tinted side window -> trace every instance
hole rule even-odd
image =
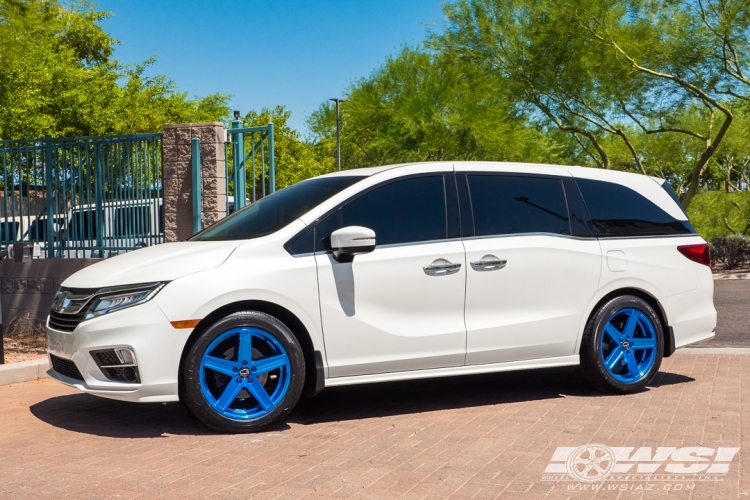
[[[664,211],[655,204],[637,192],[625,186],[609,182],[586,179],[576,179],[591,217],[594,226],[599,236],[608,237],[688,234],[696,233],[688,221],[679,221]]]
[[[314,226],[311,225],[306,228],[295,236],[284,245],[284,247],[291,255],[295,256],[301,254],[308,254],[314,251]]]
[[[367,227],[375,231],[378,246],[382,245],[418,242],[445,239],[447,234],[447,223],[444,182],[442,175],[411,178],[392,182],[373,189],[347,203],[316,225],[316,251],[329,249],[329,238],[331,233],[338,228],[355,225]]]
[[[324,176],[303,181],[269,195],[219,221],[191,238],[192,241],[225,241],[257,238],[274,233],[331,197],[362,179],[362,176]]]
[[[676,194],[667,181],[664,181],[661,185],[663,189],[664,189],[677,205],[686,216],[687,218],[687,213],[682,203]]]
[[[571,234],[567,207],[561,179],[552,178],[500,175],[468,175],[474,219],[475,236],[483,236],[541,232],[567,235]]]

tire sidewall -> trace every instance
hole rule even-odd
[[[654,378],[660,367],[664,350],[664,334],[661,320],[652,307],[644,300],[634,296],[621,296],[613,299],[604,304],[592,319],[591,332],[588,348],[584,354],[587,358],[585,361],[607,388],[616,392],[625,393],[640,391],[646,387]],[[656,350],[654,362],[646,375],[636,382],[630,383],[625,383],[614,378],[605,367],[600,350],[601,340],[606,324],[613,315],[624,308],[634,308],[645,314],[653,324],[656,335]]]
[[[302,350],[295,336],[285,325],[272,316],[261,312],[247,311],[232,314],[212,324],[203,331],[189,350],[185,360],[183,377],[186,397],[185,404],[193,414],[207,425],[217,430],[225,432],[251,432],[258,431],[279,422],[291,412],[301,395],[304,386],[305,374],[305,364]],[[278,405],[267,414],[251,420],[235,420],[222,415],[212,408],[202,393],[200,381],[200,367],[203,354],[214,339],[228,330],[241,327],[255,327],[264,330],[276,338],[285,350],[290,362],[291,379],[286,393]]]

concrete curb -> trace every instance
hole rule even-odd
[[[710,354],[719,355],[723,354],[738,355],[750,355],[750,348],[707,348],[693,347],[691,348],[681,348],[676,350],[674,354]]]
[[[745,280],[750,279],[750,273],[716,273],[712,275],[714,280]]]
[[[49,368],[49,363],[47,358],[41,359],[0,365],[0,385],[6,385],[23,382],[31,381],[48,377],[46,372]]]

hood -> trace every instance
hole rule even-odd
[[[166,243],[140,249],[107,259],[82,269],[65,280],[61,285],[72,288],[94,288],[160,281],[170,281],[186,275],[214,268],[222,264],[243,241],[224,241],[210,242],[202,241]]]

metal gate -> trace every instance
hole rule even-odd
[[[232,121],[232,128],[227,130],[229,142],[225,144],[227,160],[226,164],[228,197],[227,198],[227,214],[244,207],[249,202],[253,202],[275,191],[274,123],[262,126],[243,128],[241,120]],[[248,190],[247,181],[250,176],[250,187]]]
[[[42,257],[50,258],[69,257],[107,257],[125,251],[164,242],[164,224],[162,190],[161,134],[138,134],[134,135],[30,139],[0,141],[0,164],[2,171],[0,194],[0,245],[4,247],[17,242],[27,242],[39,245]]]

